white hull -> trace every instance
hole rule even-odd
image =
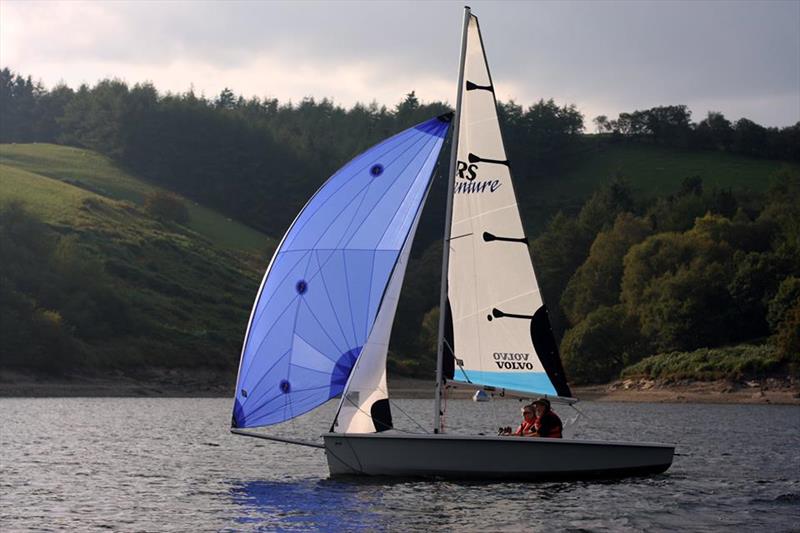
[[[654,443],[630,443],[560,439],[432,434],[423,435],[392,432],[372,434],[348,434],[328,433],[323,435],[327,459],[331,476],[350,475],[484,479],[517,479],[536,480],[610,478],[661,473],[668,469],[672,462],[674,446]]]

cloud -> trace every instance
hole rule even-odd
[[[212,96],[226,86],[243,95],[273,96],[296,101],[305,96],[330,97],[344,105],[375,100],[391,106],[412,88],[425,100],[454,100],[462,4],[451,2],[30,2],[5,0],[0,5],[0,63],[52,85],[61,79],[71,85],[113,76],[132,82],[151,80],[160,90],[185,91],[191,86]],[[650,106],[685,103],[700,117],[709,109],[721,110],[731,117],[746,116],[769,125],[789,125],[800,120],[800,2],[485,2],[471,2],[480,20],[492,72],[501,99],[513,98],[525,106],[540,98],[555,98],[558,103],[574,103],[590,117]]]

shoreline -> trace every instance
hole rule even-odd
[[[0,371],[0,398],[89,397],[194,398],[228,398],[232,396],[233,384],[227,383],[229,376],[217,372],[201,371],[154,370],[145,375],[133,377],[120,374],[109,376],[65,376],[59,378],[4,371]],[[573,396],[584,401],[611,402],[752,404],[800,405],[800,387],[795,382],[771,378],[760,381],[733,382],[725,381],[685,381],[667,384],[643,380],[618,381],[607,384],[572,387]],[[402,399],[433,399],[433,380],[397,377],[389,379],[389,391],[392,397]],[[448,399],[470,399],[475,390],[471,388],[454,386],[447,389]]]

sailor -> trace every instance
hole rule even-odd
[[[518,428],[512,434],[511,427],[500,428],[499,435],[524,436],[534,436],[535,432],[535,425],[536,419],[534,405],[530,404],[523,407],[522,410],[522,416],[523,418]]]
[[[533,436],[539,437],[556,438],[562,438],[562,434],[563,426],[562,422],[556,413],[551,408],[548,398],[539,398],[531,404],[535,409],[536,418],[534,424],[534,429]]]

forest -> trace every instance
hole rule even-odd
[[[251,257],[216,251],[208,245],[186,245],[188,214],[182,198],[212,208],[278,240],[301,206],[328,175],[363,149],[399,130],[448,110],[445,102],[422,103],[412,90],[393,108],[372,102],[345,109],[328,100],[305,99],[297,103],[238,96],[227,88],[213,99],[193,93],[161,94],[153,85],[107,80],[73,89],[61,84],[50,89],[6,68],[0,74],[0,143],[52,143],[91,150],[108,157],[126,171],[176,194],[151,194],[140,207],[82,198],[82,212],[100,226],[105,215],[138,225],[124,238],[105,242],[111,230],[84,232],[49,224],[18,201],[0,204],[0,309],[3,365],[66,371],[81,367],[127,368],[137,365],[236,367],[246,316],[264,264]],[[711,378],[798,373],[800,358],[800,123],[784,128],[764,127],[744,118],[732,121],[715,111],[694,123],[686,105],[670,105],[593,119],[596,135],[587,135],[584,117],[575,107],[544,99],[525,107],[513,102],[499,102],[498,112],[520,199],[535,197],[538,190],[569,172],[573,162],[606,146],[659,147],[684,153],[708,153],[787,162],[782,170],[751,189],[711,186],[695,175],[675,175],[670,193],[641,190],[624,175],[607,176],[578,202],[549,202],[544,209],[520,202],[531,241],[531,253],[570,381],[578,383],[606,382],[625,374],[655,377],[700,376]],[[444,182],[437,178],[417,236],[398,313],[390,353],[391,372],[417,376],[430,373],[438,314],[437,297]],[[199,287],[210,279],[226,288],[218,295]],[[121,339],[136,339],[118,356]],[[190,328],[193,313],[201,317],[202,327]],[[189,269],[177,272],[169,256]],[[137,240],[136,231],[153,237]]]

